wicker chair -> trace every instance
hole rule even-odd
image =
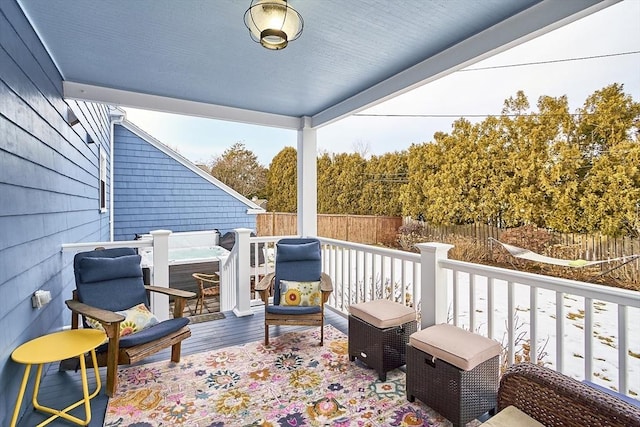
[[[510,366],[501,378],[498,394],[498,412],[512,405],[546,426],[581,427],[590,426],[619,427],[640,426],[640,408],[619,398],[553,370],[530,363],[523,363]]]
[[[207,298],[212,297],[219,296],[220,290],[220,280],[218,274],[194,273],[191,275],[196,281],[198,285],[198,295],[194,312],[201,314],[204,307],[206,306],[208,312],[214,311],[207,305]]]

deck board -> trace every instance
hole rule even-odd
[[[192,336],[183,342],[182,349],[182,355],[188,355],[263,340],[264,336],[264,307],[253,307],[254,315],[238,318],[231,312],[226,312],[224,319],[191,324]],[[39,403],[48,406],[56,408],[62,408],[78,400],[82,395],[80,374],[73,371],[59,372],[57,362],[46,366],[46,374],[41,383],[39,398]],[[103,426],[105,413],[108,399],[104,392],[104,382],[106,378],[106,368],[100,368],[103,387],[98,396],[91,400],[92,417],[89,426],[95,427]],[[21,427],[32,427],[45,420],[48,416],[28,408],[16,426]],[[325,322],[332,325],[346,334],[348,329],[347,319],[329,309],[325,309]],[[308,327],[280,326],[271,326],[269,335],[273,337],[295,330],[312,329]],[[143,363],[148,363],[170,359],[170,349],[166,349],[145,359]],[[29,386],[23,402],[23,407],[31,402],[30,396],[33,385],[34,370],[33,368]],[[65,420],[58,419],[48,424],[49,426],[68,427],[72,424]],[[84,407],[74,409],[71,414],[84,419]],[[88,374],[90,390],[94,387],[93,371]]]

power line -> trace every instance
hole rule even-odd
[[[588,60],[636,54],[640,54],[640,51],[632,51],[608,54],[552,60],[502,65],[474,68],[469,68],[456,71],[458,72],[478,71],[494,69],[511,68],[525,66],[546,64],[566,62]],[[410,118],[485,118],[490,116],[497,117],[513,117],[524,116],[524,114],[446,114],[384,114],[362,113],[357,113],[352,116],[367,117],[395,117],[399,118],[403,117]],[[595,113],[566,113],[566,115],[573,116],[580,116],[599,115]],[[553,114],[549,113],[545,113],[546,116],[565,115],[565,113]]]
[[[524,114],[519,114],[515,113],[511,114],[461,114],[463,115],[457,114],[386,114],[364,113],[357,113],[352,116],[369,117],[409,117],[407,118],[415,117],[438,118],[482,118],[491,116],[496,117],[514,117],[537,116],[566,116],[564,115],[573,116],[592,116],[600,115],[597,113],[546,113],[542,114],[538,113]]]
[[[509,64],[492,66],[473,68],[469,68],[458,70],[458,72],[464,72],[485,70],[520,67],[524,66],[537,65],[557,63],[567,62],[588,60],[612,57],[628,55],[639,54],[640,51],[629,51],[627,52],[615,53],[609,54],[588,56],[584,57],[569,58],[553,60],[530,62],[525,63]]]
[[[409,117],[407,118],[416,117],[441,118],[446,118],[479,117],[487,117],[491,114],[483,114],[461,115],[457,115],[435,114],[375,114],[357,113],[352,116],[367,117]]]

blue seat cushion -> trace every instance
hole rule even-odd
[[[74,272],[76,280],[76,287],[80,301],[89,305],[111,311],[123,311],[142,303],[148,306],[147,293],[144,286],[142,270],[139,257],[132,248],[116,248],[114,249],[98,250],[78,253],[74,258]]]
[[[266,312],[274,314],[289,314],[298,315],[319,313],[322,312],[322,308],[319,306],[290,306],[274,305],[270,305],[266,307]]]
[[[624,394],[620,393],[605,387],[599,385],[590,381],[584,380],[583,382],[588,385],[594,388],[604,392],[617,398],[638,408],[640,408],[640,401],[633,398]]]
[[[321,261],[321,254],[319,242],[312,242],[292,244],[287,243],[277,242],[277,248],[276,263],[296,261]]]
[[[321,252],[321,246],[319,240],[307,238],[301,238],[299,239],[281,239],[277,244],[275,270],[274,305],[279,305],[281,297],[280,281],[284,280],[304,282],[309,282],[320,281],[322,269]]]
[[[119,348],[127,348],[153,341],[179,330],[183,327],[189,324],[189,319],[185,317],[179,318],[166,320],[148,328],[135,333],[120,338]],[[107,348],[107,344],[103,344],[95,350],[103,353]]]
[[[82,283],[92,283],[125,278],[133,278],[142,276],[141,261],[140,255],[126,255],[117,257],[85,257],[80,260],[78,270]]]

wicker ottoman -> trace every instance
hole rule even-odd
[[[407,348],[406,373],[406,387],[407,399],[412,402],[417,398],[452,422],[453,426],[462,426],[489,411],[494,412],[497,405],[497,393],[499,382],[499,357],[502,348],[498,342],[447,324],[433,326],[412,334]]]
[[[349,356],[352,363],[357,358],[376,371],[381,381],[386,381],[386,373],[391,370],[406,365],[406,346],[409,340],[409,336],[417,330],[416,312],[412,309],[401,304],[387,300],[375,300],[373,301],[351,305],[349,318]]]

